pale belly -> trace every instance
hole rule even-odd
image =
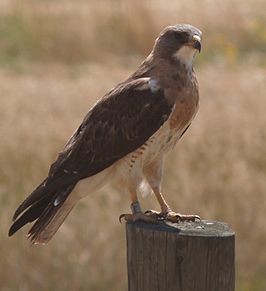
[[[149,138],[147,142],[139,148],[126,156],[115,164],[115,167],[118,179],[122,178],[122,180],[133,179],[141,181],[143,178],[143,168],[144,168],[155,160],[161,157],[174,148],[184,131],[190,124],[191,120],[185,124],[182,128],[171,128],[169,119],[153,136]]]
[[[167,153],[174,148],[174,147],[180,138],[184,130],[189,124],[190,122],[183,127],[181,128],[171,128],[170,126],[170,122],[166,122],[147,142],[145,148],[144,146],[135,151],[133,154],[136,153],[140,158],[142,160],[143,166],[145,166],[150,163],[159,156],[163,155]]]

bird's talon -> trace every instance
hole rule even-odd
[[[121,214],[119,217],[119,222],[122,223],[122,219],[125,219],[126,222],[125,214]]]
[[[171,211],[158,212],[153,210],[148,210],[143,213],[144,212],[138,212],[131,214],[121,214],[119,217],[119,222],[122,223],[122,220],[134,222],[139,221],[141,221],[149,223],[158,223],[164,221],[169,221],[173,223],[186,222],[194,222],[197,220],[201,220],[200,216],[196,215],[185,215]]]
[[[197,220],[201,220],[200,216],[196,215],[185,215],[178,213],[172,212],[174,211],[170,211],[166,213],[166,217],[165,219],[171,222],[176,222],[174,223],[183,222],[195,222]]]

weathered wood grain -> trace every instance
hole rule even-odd
[[[128,291],[234,291],[235,269],[234,263],[235,249],[235,234],[226,223],[206,221],[199,221],[197,222],[173,224],[169,223],[163,224],[126,223],[127,245],[128,287]]]

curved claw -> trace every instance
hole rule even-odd
[[[125,219],[126,222],[125,215],[126,214],[121,214],[119,217],[119,222],[122,223],[122,219]]]
[[[201,220],[200,216],[196,215],[186,215],[176,214],[175,216],[178,221],[188,221],[195,222],[197,220]]]

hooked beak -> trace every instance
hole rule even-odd
[[[195,34],[192,38],[193,47],[199,51],[200,54],[201,48],[201,40],[200,36],[196,35]]]

